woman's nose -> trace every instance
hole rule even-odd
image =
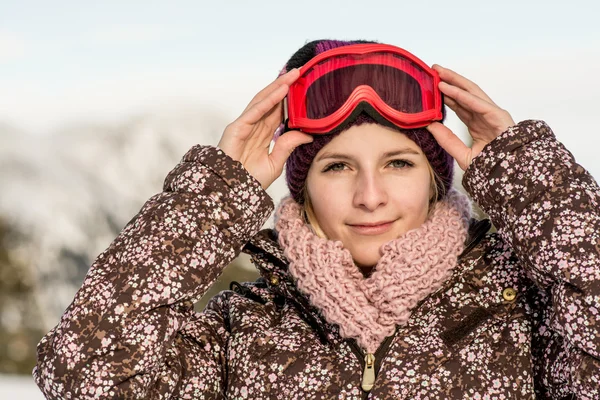
[[[371,172],[365,172],[358,175],[356,185],[354,196],[354,207],[362,208],[373,211],[379,207],[386,204],[388,200],[388,193],[383,179],[379,174]]]

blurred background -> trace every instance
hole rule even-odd
[[[58,321],[96,256],[107,246],[148,197],[160,191],[164,177],[193,143],[216,144],[225,126],[239,115],[252,96],[274,79],[289,56],[307,41],[322,38],[379,40],[406,48],[429,64],[438,63],[458,71],[480,85],[500,106],[510,111],[515,120],[545,119],[580,163],[598,179],[600,174],[598,114],[600,109],[600,8],[595,0],[562,2],[506,0],[502,2],[422,0],[413,2],[377,1],[209,1],[12,1],[0,0],[0,396],[18,391],[22,398],[41,398],[29,377],[35,361],[35,345]],[[240,259],[226,271],[214,293],[233,280],[251,280],[257,275],[246,259]],[[452,114],[446,124],[467,141],[466,129]],[[268,189],[276,202],[287,193],[282,179]]]

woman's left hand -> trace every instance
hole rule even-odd
[[[444,103],[455,112],[459,119],[466,125],[473,140],[471,147],[466,146],[451,130],[442,124],[437,122],[430,124],[427,128],[439,143],[457,162],[461,169],[465,170],[482,150],[484,146],[490,142],[515,123],[510,114],[505,110],[496,105],[479,86],[455,72],[437,65],[432,66],[439,74],[441,80],[439,87],[445,98]]]

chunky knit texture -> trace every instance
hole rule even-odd
[[[365,278],[354,262],[350,253],[341,242],[321,238],[301,219],[301,206],[291,198],[284,199],[276,212],[276,227],[280,243],[289,262],[289,269],[298,287],[322,313],[327,322],[339,325],[341,337],[356,339],[358,344],[368,353],[374,353],[385,338],[393,334],[397,325],[402,326],[408,321],[412,310],[418,302],[436,290],[450,277],[458,256],[463,250],[471,213],[471,203],[466,196],[452,189],[444,200],[437,202],[430,218],[422,225],[383,245],[381,249],[382,255],[371,276]]]

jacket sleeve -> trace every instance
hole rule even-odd
[[[532,280],[549,296],[549,309],[545,310],[548,330],[542,328],[539,333],[546,348],[540,350],[541,365],[541,384],[553,399],[575,394],[580,399],[600,398],[600,190],[597,183],[584,168],[576,163],[571,153],[557,140],[549,127],[544,122],[529,120],[510,128],[493,141],[475,158],[463,177],[463,186],[493,221],[502,237],[509,242]]]
[[[95,260],[74,299],[57,324],[38,344],[38,360],[33,372],[36,383],[48,398],[168,398],[176,389],[179,394],[188,389],[179,387],[182,376],[199,376],[189,398],[200,398],[199,394],[218,392],[223,389],[224,368],[227,334],[224,318],[225,298],[213,302],[203,314],[193,312],[193,305],[213,283],[226,265],[233,260],[247,241],[261,228],[273,209],[270,197],[242,166],[214,147],[196,145],[166,177],[163,191],[149,199],[108,248]]]

